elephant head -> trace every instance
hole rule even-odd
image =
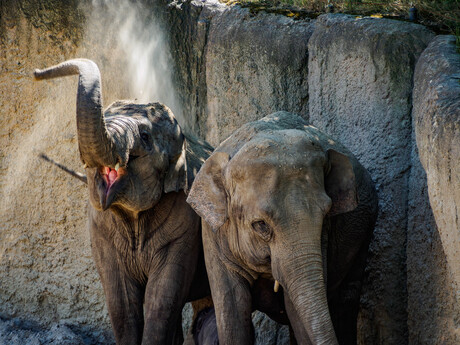
[[[43,70],[36,70],[34,74],[38,80],[78,74],[79,76],[76,113],[78,142],[81,159],[87,171],[91,203],[98,210],[105,210],[114,205],[133,212],[139,212],[150,208],[156,204],[163,193],[188,188],[186,155],[187,145],[182,131],[169,108],[159,103],[136,104],[125,101],[119,101],[112,104],[104,111],[102,105],[101,77],[97,65],[89,59],[73,59]]]
[[[296,116],[293,126],[292,114],[278,113],[243,128],[221,144],[205,163],[196,178],[187,201],[208,224],[221,248],[223,263],[230,261],[238,266],[237,270],[250,281],[258,277],[269,277],[275,281],[275,292],[281,284],[286,297],[292,302],[293,310],[286,309],[291,322],[298,319],[313,344],[333,344],[337,342],[328,309],[322,251],[322,237],[323,221],[325,217],[353,210],[357,204],[357,195],[353,163],[343,148]],[[212,280],[212,268],[208,268],[208,274]]]

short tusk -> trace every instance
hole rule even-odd
[[[278,292],[280,284],[279,283],[276,279],[275,281],[274,286],[274,291],[275,293]]]
[[[85,169],[89,166],[85,163],[84,162],[83,169]]]
[[[120,165],[118,162],[115,166],[115,169],[118,173],[119,167],[120,169]]]

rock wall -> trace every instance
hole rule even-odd
[[[370,251],[367,281],[362,298],[363,305],[360,317],[360,329],[361,343],[402,344],[407,341],[406,307],[407,301],[405,261],[406,254],[407,207],[409,190],[408,182],[411,165],[411,104],[413,72],[417,58],[433,37],[433,33],[421,26],[407,23],[369,18],[359,19],[344,15],[325,15],[318,18],[313,35],[309,42],[309,62],[310,122],[335,137],[349,148],[369,171],[376,184],[379,197],[379,214]]]
[[[448,253],[442,248],[427,193],[425,173],[419,162],[412,119],[414,71],[418,59],[434,36],[433,32],[421,26],[406,22],[338,15],[324,15],[315,20],[296,20],[235,7],[229,8],[197,2],[185,2],[171,8],[170,21],[175,24],[177,13],[189,13],[180,22],[193,30],[201,30],[198,60],[200,93],[192,93],[200,107],[194,126],[201,135],[214,144],[225,138],[241,123],[252,120],[277,110],[286,110],[299,113],[313,124],[333,135],[350,148],[370,171],[378,189],[380,200],[380,212],[371,249],[359,323],[360,344],[455,343],[457,313],[455,281],[447,261]],[[177,69],[178,76],[192,76],[193,72],[182,64]],[[286,83],[278,73],[283,70],[294,84]],[[186,42],[191,42],[186,33],[182,38]],[[433,64],[433,70],[439,70],[439,64]],[[184,34],[175,32],[176,40]],[[282,51],[272,52],[279,45]],[[448,178],[445,170],[440,176]],[[286,59],[279,58],[286,51]]]
[[[437,36],[420,57],[415,70],[413,100],[414,104],[413,113],[414,132],[417,145],[414,149],[413,162],[414,182],[412,210],[413,217],[408,230],[408,260],[407,264],[409,301],[408,316],[411,334],[409,339],[411,344],[429,343],[456,344],[460,343],[460,223],[459,219],[460,189],[460,56],[455,45],[455,36]]]
[[[0,108],[2,114],[0,120],[0,220],[0,344],[22,344],[56,340],[56,344],[109,343],[112,338],[101,286],[92,260],[86,213],[87,188],[80,182],[38,158],[38,154],[43,152],[76,171],[82,171],[76,142],[75,113],[77,78],[71,77],[40,83],[33,80],[32,73],[34,69],[49,66],[70,58],[84,56],[95,60],[101,68],[105,104],[119,98],[130,97],[120,67],[124,58],[117,53],[114,37],[98,35],[107,24],[95,7],[93,14],[99,17],[97,21],[87,13],[89,3],[75,1],[2,1],[0,7]]]
[[[435,34],[417,24],[339,15],[324,15],[315,20],[292,18],[223,5],[214,0],[175,2],[169,6],[162,0],[145,2],[144,12],[148,18],[153,13],[162,18],[171,49],[176,95],[183,117],[183,126],[216,145],[242,124],[278,110],[294,111],[340,140],[352,150],[369,170],[377,186],[380,199],[380,212],[367,270],[359,326],[360,344],[458,344],[460,262],[458,257],[459,153],[459,57],[449,37],[436,37],[425,51]],[[0,108],[3,114],[0,120],[0,191],[0,343],[21,344],[23,340],[61,339],[64,344],[110,343],[112,338],[100,284],[91,258],[89,238],[86,226],[86,189],[81,183],[36,158],[41,151],[78,171],[80,165],[75,134],[75,109],[76,77],[38,83],[32,81],[31,74],[34,68],[48,66],[72,57],[85,56],[95,60],[101,68],[105,105],[116,99],[137,97],[141,89],[132,84],[126,50],[122,49],[115,28],[119,25],[97,1],[75,0],[17,1],[0,2]],[[260,314],[254,314],[257,344],[287,344],[287,330]]]
[[[207,113],[205,125],[206,138],[215,146],[240,127],[242,123],[255,120],[280,109],[288,110],[308,118],[308,41],[313,32],[313,22],[307,20],[295,23],[291,18],[261,13],[253,18],[248,14],[248,10],[236,8],[230,11],[222,11],[212,19],[208,35],[206,57]]]
[[[173,66],[176,94],[180,101],[184,115],[184,126],[199,136],[203,137],[202,129],[200,125],[200,119],[204,119],[206,112],[206,71],[204,62],[210,18],[218,8],[222,7],[218,2],[213,6],[204,2],[197,2],[192,4],[191,2],[180,2],[171,7],[165,13],[161,12],[164,24],[169,30],[165,30],[168,35],[168,40],[173,58],[171,62]],[[167,1],[161,5],[167,6]]]

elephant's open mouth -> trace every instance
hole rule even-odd
[[[125,169],[116,167],[117,169],[113,169],[109,167],[102,167],[100,170],[100,174],[105,183],[105,190],[101,198],[101,203],[103,210],[108,209],[113,202],[118,189],[117,186],[119,185],[122,178],[126,173]]]
[[[117,170],[113,169],[109,167],[104,167],[102,170],[102,174],[101,174],[103,178],[106,183],[107,187],[107,192],[109,191],[111,187],[115,182],[118,178],[119,175]]]

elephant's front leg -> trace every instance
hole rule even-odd
[[[182,309],[186,301],[196,268],[197,255],[187,246],[177,244],[173,246],[171,244],[166,252],[168,256],[160,269],[150,272],[145,294],[145,323],[142,345],[154,344],[158,345],[177,344],[182,344],[183,338],[181,323]],[[187,253],[187,256],[182,256],[181,253]]]
[[[205,223],[203,226],[203,241],[206,266],[214,304],[215,308],[219,341],[220,345],[231,345],[235,344],[244,345],[254,344],[254,335],[251,316],[252,308],[252,300],[248,281],[233,271],[228,270],[219,257],[217,245],[212,237],[211,230]]]
[[[144,288],[137,282],[128,277],[124,269],[120,267],[115,252],[112,247],[105,246],[103,241],[93,241],[93,254],[103,286],[108,310],[117,345],[130,345],[141,344],[144,323],[143,310],[143,304]]]

